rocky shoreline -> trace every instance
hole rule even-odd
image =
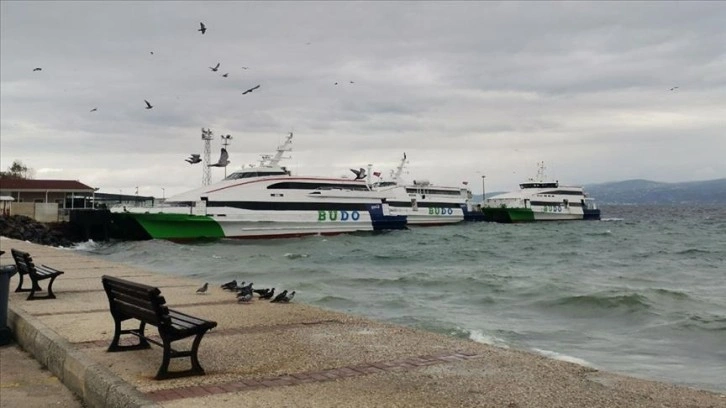
[[[26,241],[38,244],[56,247],[69,247],[83,240],[81,237],[69,223],[62,222],[56,223],[41,223],[29,217],[20,215],[14,215],[12,216],[0,216],[0,236]]]

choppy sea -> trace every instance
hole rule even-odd
[[[376,234],[362,234],[267,240],[230,240],[182,244],[159,240],[79,244],[74,250],[116,262],[139,266],[158,272],[191,277],[217,285],[232,280],[254,282],[254,287],[296,290],[295,301],[499,346],[526,350],[604,370],[726,393],[726,207],[658,206],[604,206],[601,221],[558,222],[523,224],[466,223],[452,226],[422,228]]]

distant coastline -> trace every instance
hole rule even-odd
[[[670,183],[639,179],[593,184],[587,184],[583,186],[588,196],[594,198],[599,205],[724,205],[726,201],[726,178],[712,180]],[[504,193],[506,191],[486,192],[486,198],[490,198],[496,195]],[[479,194],[472,197],[475,202],[480,202],[483,197]]]
[[[726,178],[712,180],[688,182],[668,183],[637,179],[615,182],[585,185],[585,191],[600,204],[658,205],[723,205],[726,201]]]

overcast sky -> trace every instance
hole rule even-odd
[[[35,171],[35,179],[76,179],[103,192],[148,195],[169,196],[201,185],[203,167],[184,162],[190,153],[202,153],[201,127],[213,129],[212,161],[218,160],[222,134],[232,134],[228,172],[258,160],[260,154],[271,153],[290,131],[294,132],[292,159],[285,162],[297,175],[351,176],[349,169],[373,164],[374,169],[388,174],[405,151],[410,161],[408,179],[427,179],[437,184],[456,185],[467,180],[475,193],[481,193],[481,177],[485,174],[487,191],[512,190],[522,180],[535,175],[537,162],[544,161],[551,176],[567,184],[586,184],[640,178],[666,182],[726,178],[726,2],[502,2],[137,2],[55,2],[3,1],[0,5],[1,26],[0,41],[0,166],[4,171],[17,159]],[[213,182],[223,178],[224,169],[212,168]],[[258,84],[262,87],[243,96],[242,91]],[[197,30],[201,21],[208,29],[204,36]],[[155,107],[146,111],[145,98]],[[208,69],[220,62],[218,73]]]

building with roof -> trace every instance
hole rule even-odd
[[[2,177],[0,181],[0,196],[6,196],[14,198],[10,202],[9,209],[4,210],[6,215],[25,215],[42,222],[54,222],[63,220],[64,210],[78,208],[92,208],[96,189],[76,180],[44,180],[13,178]]]

